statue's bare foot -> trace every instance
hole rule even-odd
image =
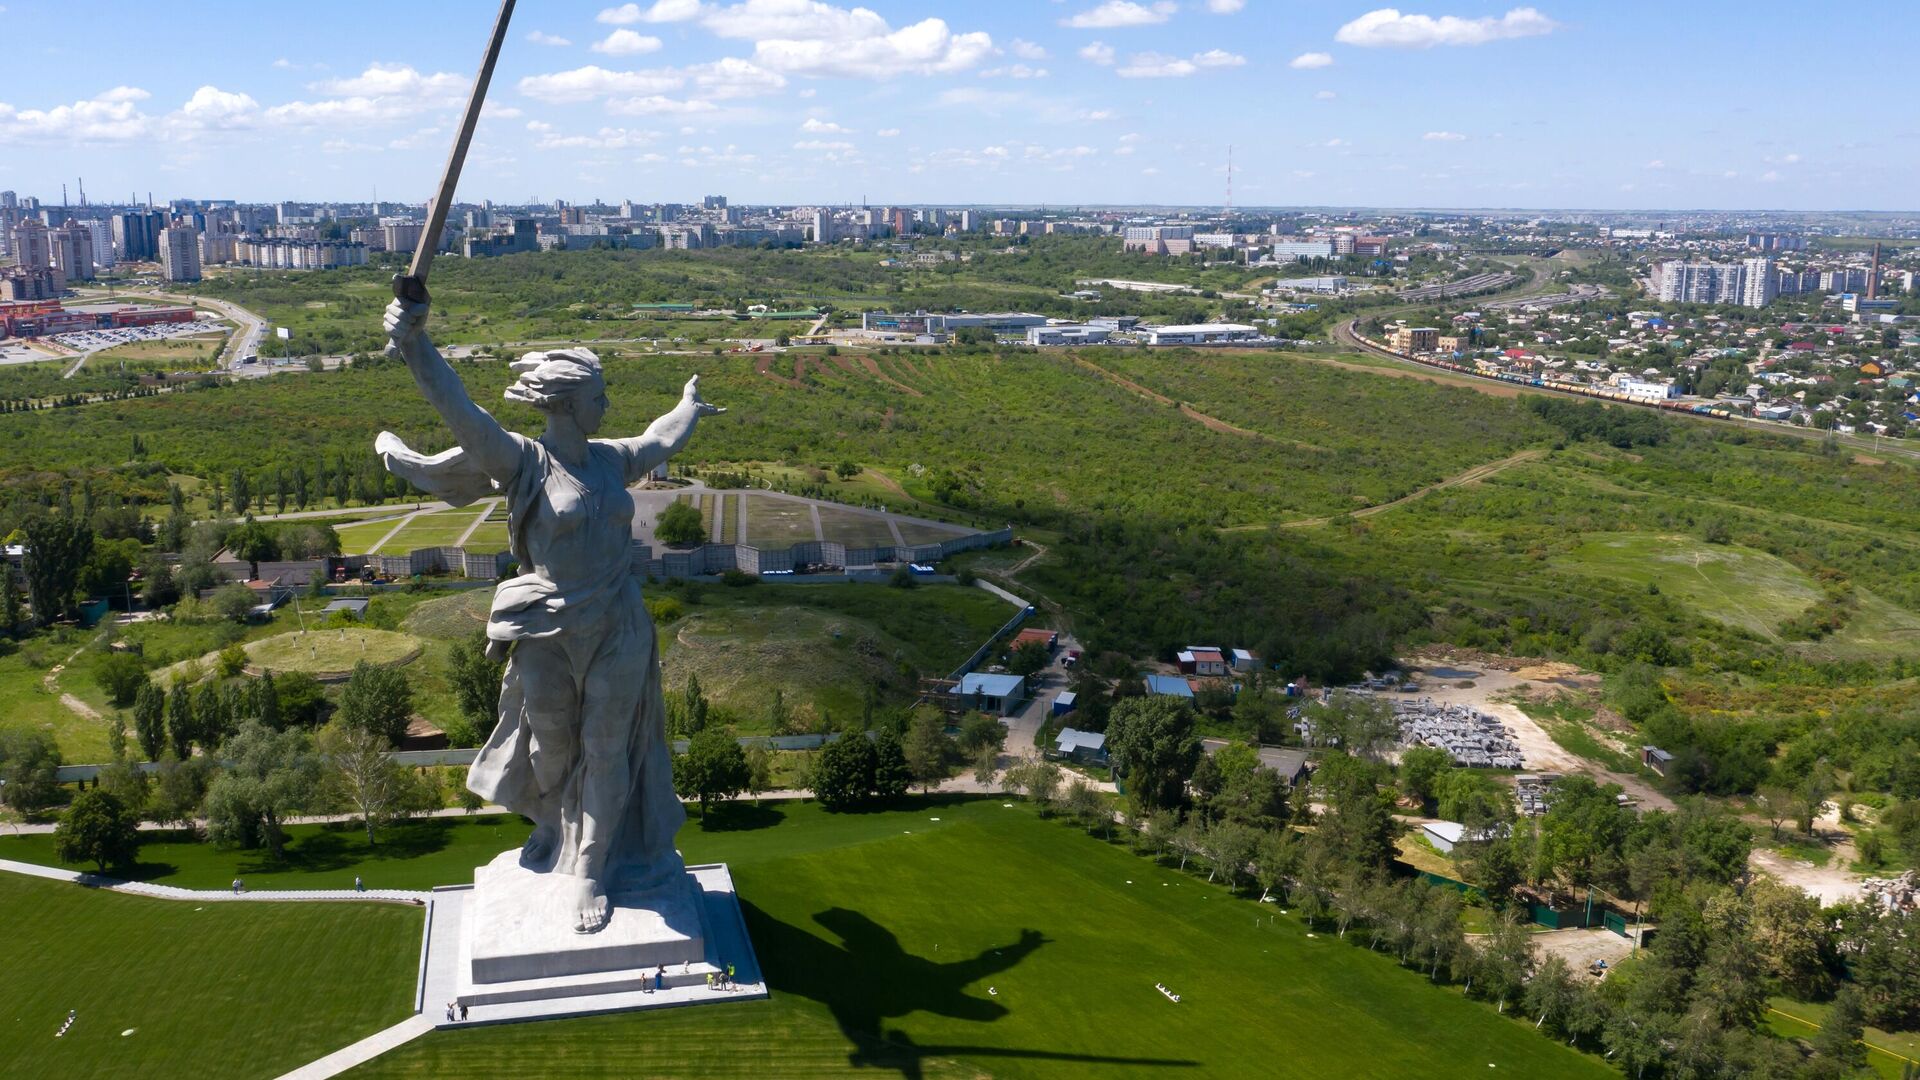
[[[594,933],[605,927],[610,920],[611,909],[609,899],[597,879],[582,876],[576,879],[576,913],[575,930],[579,933]]]
[[[552,855],[555,848],[557,837],[557,829],[547,825],[541,825],[536,827],[523,846],[521,857],[522,865],[532,868],[543,867]]]

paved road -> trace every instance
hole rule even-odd
[[[1005,748],[1007,756],[1018,759],[1036,755],[1039,751],[1035,744],[1035,738],[1048,719],[1055,698],[1070,687],[1070,670],[1064,666],[1065,656],[1081,647],[1076,639],[1062,630],[1054,657],[1046,667],[1028,679],[1030,696],[1018,713],[1002,720],[1009,730]]]

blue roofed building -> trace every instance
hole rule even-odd
[[[952,693],[960,707],[1001,716],[1011,715],[1026,698],[1026,682],[1024,677],[1018,675],[969,673],[962,678]]]
[[[1194,696],[1192,689],[1185,678],[1177,676],[1157,675],[1147,675],[1145,679],[1146,692],[1150,695],[1178,697],[1191,700]]]

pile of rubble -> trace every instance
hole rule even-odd
[[[1517,769],[1523,767],[1520,749],[1512,735],[1498,719],[1465,705],[1435,702],[1432,698],[1424,697],[1417,700],[1396,699],[1392,701],[1393,712],[1400,726],[1402,741],[1408,745],[1426,745],[1449,751],[1460,766]]]
[[[1898,877],[1889,879],[1869,878],[1863,881],[1862,890],[1869,899],[1893,911],[1911,913],[1920,910],[1920,871],[1909,870]]]

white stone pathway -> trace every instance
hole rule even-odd
[[[11,860],[0,859],[0,870],[51,880],[159,899],[206,902],[258,901],[380,901],[425,905],[430,893],[404,890],[271,890],[234,892],[230,890],[192,890],[171,886],[121,880],[90,873]]]

